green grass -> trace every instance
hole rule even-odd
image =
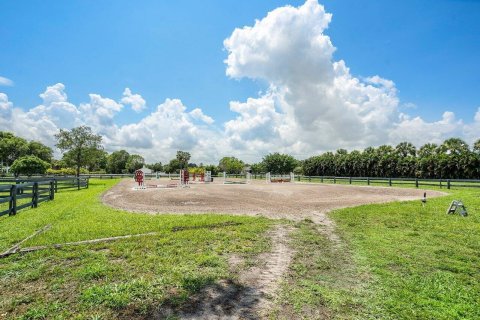
[[[119,240],[112,242],[44,250],[21,255],[16,255],[0,260],[0,318],[39,319],[84,319],[149,318],[163,302],[182,304],[192,294],[208,284],[220,279],[235,278],[229,271],[227,260],[229,254],[234,253],[248,257],[268,249],[269,243],[264,234],[271,224],[268,219],[220,215],[151,215],[124,212],[104,206],[99,200],[99,195],[119,180],[92,180],[88,190],[58,192],[54,201],[40,204],[38,208],[20,211],[16,216],[0,218],[0,251],[4,250],[47,224],[52,224],[51,229],[26,242],[23,247],[158,231],[158,235]],[[214,228],[201,227],[225,222],[234,222],[239,224]],[[171,228],[178,227],[195,227],[174,232]]]
[[[293,238],[292,245],[299,252],[295,257],[285,284],[280,302],[284,311],[288,310],[288,318],[381,319],[480,319],[480,206],[479,191],[468,189],[452,190],[448,196],[429,200],[424,209],[419,201],[401,202],[362,206],[334,211],[330,216],[336,223],[338,232],[343,239],[343,244],[338,246],[329,241],[310,223],[301,223]],[[452,199],[460,199],[465,202],[470,215],[465,218],[458,215],[446,215],[445,211]]]

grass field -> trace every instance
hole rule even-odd
[[[479,191],[468,189],[452,190],[449,196],[429,200],[425,208],[415,201],[361,206],[334,211],[330,216],[336,221],[337,229],[344,241],[340,246],[333,244],[318,233],[316,225],[306,222],[300,224],[293,240],[293,245],[298,251],[285,284],[281,302],[281,308],[300,318],[379,319],[480,319],[480,206]],[[457,215],[447,216],[445,212],[451,199],[461,199],[467,204],[470,214],[466,219]]]
[[[92,319],[141,318],[150,316],[161,303],[179,304],[200,288],[221,278],[234,278],[228,271],[227,255],[233,253],[247,257],[267,249],[268,241],[262,235],[271,223],[268,219],[214,215],[158,216],[128,213],[105,207],[99,200],[99,194],[117,182],[112,180],[92,181],[89,189],[57,193],[55,201],[41,204],[37,209],[20,211],[16,216],[5,217],[0,220],[0,249],[3,251],[13,244],[48,224],[52,225],[51,229],[27,242],[25,246],[48,244],[158,231],[159,235],[120,240],[115,242],[71,247],[60,250],[51,249],[20,255],[16,255],[0,260],[0,318],[41,319]],[[213,228],[207,226],[225,222],[235,222],[239,225]],[[175,232],[172,227],[194,227]]]
[[[104,243],[44,250],[21,255],[14,255],[0,260],[0,318],[39,319],[139,319],[151,317],[161,304],[180,305],[201,288],[220,279],[235,279],[237,275],[228,268],[228,255],[237,254],[247,259],[271,247],[265,232],[276,222],[295,226],[289,245],[296,251],[269,319],[479,319],[480,315],[480,206],[479,191],[470,189],[450,190],[448,196],[429,200],[424,209],[419,201],[369,205],[335,211],[329,215],[335,222],[341,242],[331,242],[322,232],[322,227],[308,220],[296,224],[259,218],[219,215],[152,215],[127,213],[104,206],[98,196],[114,184],[117,180],[92,180],[88,190],[59,192],[53,202],[42,203],[37,209],[20,211],[16,216],[0,218],[0,251],[4,250],[47,224],[51,224],[51,229],[24,244],[30,246],[151,232],[159,234]],[[467,218],[445,215],[450,200],[459,198],[465,202],[470,214]],[[239,223],[235,225],[217,225],[226,222]]]

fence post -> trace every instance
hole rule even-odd
[[[15,215],[16,213],[16,202],[17,190],[17,186],[16,184],[11,186],[10,194],[9,211],[9,215]]]
[[[54,192],[57,193],[58,191],[58,180],[56,179],[54,179]]]
[[[419,187],[419,183],[418,178],[415,178],[415,185],[417,189]]]
[[[32,190],[32,203],[31,208],[37,208],[38,204],[38,182],[34,182]]]
[[[439,180],[440,188],[442,188],[442,180],[441,179]]]
[[[336,184],[336,177],[334,177],[334,184]]]
[[[389,186],[392,186],[392,180],[393,179],[389,178]]]
[[[54,200],[55,188],[55,184],[54,180],[51,180],[50,183],[50,189],[49,196],[50,200]]]
[[[352,177],[349,177],[349,184],[352,184]]]
[[[309,181],[310,183],[311,181],[311,176],[308,177]],[[322,182],[323,182],[323,181],[322,180]]]
[[[81,178],[77,177],[77,189],[80,190],[80,179]]]
[[[371,178],[367,177],[367,185],[370,185],[370,179]]]
[[[451,187],[451,182],[449,178],[447,181],[447,189],[450,189]]]
[[[23,190],[22,188],[17,188],[17,194],[21,194]],[[18,179],[16,179],[15,184],[18,185],[20,184],[20,180]]]

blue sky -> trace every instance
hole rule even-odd
[[[327,150],[345,147],[351,149],[412,138],[417,145],[455,135],[471,141],[477,133],[474,117],[480,105],[480,66],[478,59],[480,48],[480,1],[319,1],[332,16],[321,36],[328,36],[335,50],[329,58],[332,63],[343,60],[351,76],[368,85],[368,77],[377,76],[394,82],[395,92],[388,91],[391,101],[374,108],[376,113],[388,113],[388,119],[375,120],[384,129],[390,126],[397,128],[396,132],[372,131],[377,125],[370,125],[359,131],[362,136],[387,135],[388,139],[355,139],[338,132],[342,128],[332,125],[326,134],[329,138],[343,136],[331,143],[312,142],[316,135],[313,125],[318,129],[325,122],[336,123],[341,114],[329,109],[346,101],[333,99],[328,106],[316,106],[313,101],[302,109],[301,102],[315,94],[302,91],[282,105],[280,93],[272,91],[272,85],[280,91],[293,87],[293,79],[279,79],[280,75],[253,72],[248,68],[226,75],[227,64],[223,61],[231,54],[242,52],[252,39],[244,39],[229,48],[224,47],[224,40],[230,38],[235,29],[254,25],[256,19],[262,20],[271,12],[288,4],[298,9],[304,1],[227,1],[4,1],[0,3],[0,77],[12,80],[13,85],[0,80],[0,92],[6,95],[11,108],[17,108],[25,113],[18,117],[38,120],[38,113],[28,112],[40,105],[53,112],[39,96],[49,86],[61,83],[65,89],[57,89],[69,96],[62,103],[70,103],[82,113],[102,110],[104,101],[92,103],[89,93],[120,103],[125,87],[146,100],[146,107],[137,113],[130,108],[109,104],[111,115],[109,121],[79,117],[73,124],[90,124],[102,134],[111,134],[109,150],[123,148],[142,153],[149,153],[156,142],[143,141],[144,137],[122,144],[119,132],[109,132],[105,126],[117,126],[128,137],[139,133],[125,132],[127,125],[145,126],[144,120],[168,99],[180,99],[186,113],[198,108],[213,120],[198,124],[188,114],[192,136],[183,143],[172,142],[178,133],[160,137],[169,147],[149,158],[168,158],[175,148],[194,149],[196,145],[218,144],[216,139],[229,142],[214,152],[197,152],[200,159],[214,161],[228,150],[254,161],[269,151],[288,151],[300,157]],[[289,130],[298,134],[302,143],[289,142],[282,134],[288,120],[273,123],[278,114],[296,121]],[[273,100],[272,110],[262,113],[259,103],[231,111],[231,101],[247,102],[250,97],[267,105]],[[254,119],[271,116],[270,120],[261,124],[263,131],[253,125]],[[300,70],[303,66],[291,60],[285,60],[287,69]],[[320,121],[309,123],[300,119],[311,112]],[[270,54],[269,61],[279,58],[272,48],[263,48]],[[27,138],[40,137],[37,131],[23,133]],[[300,26],[306,30],[315,26],[313,22]],[[295,44],[286,30],[282,37]],[[402,135],[401,130],[415,132],[414,136]],[[279,15],[274,23],[287,23]],[[327,62],[310,60],[315,65]],[[292,47],[287,56],[299,49]],[[52,140],[44,137],[45,143],[52,144]],[[252,64],[251,69],[265,66]],[[247,109],[256,114],[245,115]],[[53,130],[49,122],[43,126]],[[351,118],[341,123],[353,123]],[[414,140],[424,133],[424,139]],[[80,110],[81,103],[89,105]],[[283,68],[272,63],[272,68]],[[396,103],[394,112],[390,103]],[[367,120],[358,121],[362,126]],[[154,132],[149,126],[145,131]],[[265,32],[273,32],[265,26]]]

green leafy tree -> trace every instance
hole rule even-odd
[[[121,151],[116,151],[109,155],[107,159],[107,162],[106,169],[108,173],[117,174],[123,173],[126,169],[127,163],[128,160],[130,155],[127,151],[123,150],[119,150]]]
[[[255,163],[250,166],[251,169],[251,173],[255,174],[264,173],[266,172],[265,166],[264,166],[263,162],[258,162],[260,163]]]
[[[0,131],[0,162],[1,162],[8,166],[12,164],[15,160],[21,157],[28,155],[29,150],[28,146],[28,142],[24,139],[16,136],[9,132],[4,132]]]
[[[292,156],[287,154],[274,153],[268,155],[264,157],[262,162],[264,167],[266,171],[276,174],[286,174],[292,172],[297,165],[298,161]]]
[[[52,162],[53,156],[53,150],[49,147],[37,141],[30,141],[28,144],[28,154],[31,155],[35,156],[47,162]]]
[[[225,172],[231,174],[237,174],[242,173],[243,170],[245,166],[244,162],[234,157],[224,157],[219,161],[219,165],[218,166],[220,171]]]
[[[90,149],[88,154],[87,156],[88,160],[86,165],[89,172],[102,171],[106,171],[107,164],[108,158],[108,154],[106,151],[98,149]]]
[[[449,138],[439,145],[428,143],[418,149],[412,144],[408,142],[401,142],[395,147],[384,145],[377,148],[369,147],[362,152],[355,150],[349,153],[342,149],[338,150],[335,154],[328,152],[308,158],[302,162],[302,168],[305,175],[336,175],[380,177],[400,177],[441,178],[445,179],[452,178],[480,178],[480,139],[475,142],[471,151],[466,142],[458,138]]]
[[[475,141],[473,147],[473,151],[478,154],[480,154],[480,139],[479,139]]]
[[[0,131],[0,162],[7,166],[12,164],[15,160],[21,157],[28,155],[33,155],[47,162],[51,162],[53,157],[53,152],[51,148],[37,141],[28,141],[22,138],[18,137],[13,134],[9,132],[4,132]]]
[[[87,172],[91,172],[105,170],[106,168],[107,158],[108,154],[104,150],[100,149],[89,148],[85,150],[85,156],[84,154],[85,161],[83,166],[86,170],[80,173]],[[62,159],[67,167],[75,167],[76,159],[76,155],[75,151],[71,150],[64,153]]]
[[[147,164],[146,167],[150,169],[154,172],[162,172],[160,171],[164,170],[161,162],[156,162],[158,163],[151,164]]]
[[[349,170],[348,153],[349,152],[345,149],[338,149],[335,154],[334,156],[335,166],[334,175],[339,176],[343,176],[347,174]]]
[[[51,165],[53,170],[59,170],[65,168],[67,168],[67,165],[65,161],[63,160],[58,160],[54,159],[53,161],[52,159]]]
[[[210,171],[212,175],[217,175],[219,172],[218,167],[214,165],[206,165],[205,167],[205,171]]]
[[[303,167],[300,165],[298,166],[293,169],[293,173],[296,175],[301,175],[305,174],[303,172]]]
[[[21,175],[25,175],[30,176],[34,174],[44,174],[49,167],[51,167],[49,163],[35,156],[24,156],[15,160],[10,169],[16,176]]]
[[[164,168],[165,172],[168,173],[178,173],[182,167],[183,169],[181,162],[176,158],[171,160],[170,161]]]
[[[177,151],[176,158],[179,164],[179,169],[187,169],[188,167],[189,161],[191,157],[190,153],[183,151]]]
[[[76,169],[76,175],[79,176],[81,168],[89,164],[88,156],[96,150],[103,150],[103,146],[101,145],[102,137],[93,133],[90,127],[85,126],[81,126],[68,130],[60,129],[59,133],[55,135],[57,142],[56,146],[61,150],[68,152],[68,157],[65,159],[68,164],[74,166]]]
[[[126,168],[128,171],[128,172],[132,173],[139,169],[140,169],[144,166],[145,162],[144,158],[142,156],[135,154],[133,154],[129,156],[129,157],[126,164]]]

